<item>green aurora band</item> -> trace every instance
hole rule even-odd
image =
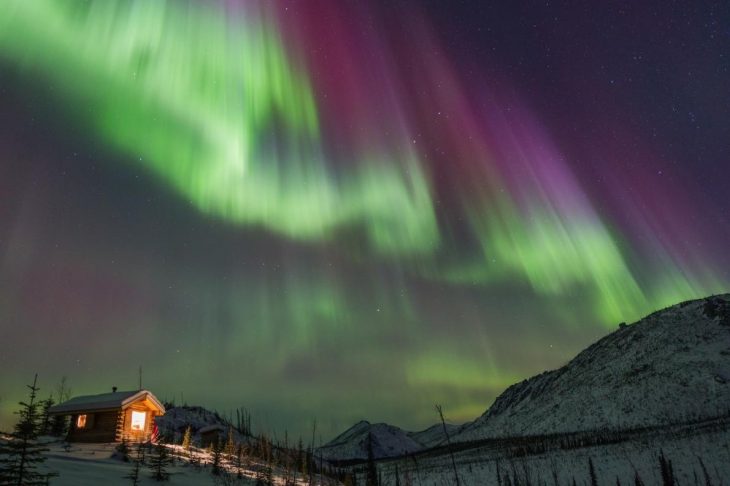
[[[272,277],[260,270],[222,288],[211,274],[199,286],[188,282],[180,292],[198,296],[205,314],[218,323],[223,313],[247,324],[232,327],[213,355],[228,356],[268,348],[275,364],[319,350],[317,340],[324,338],[331,353],[338,341],[371,343],[358,354],[359,366],[370,367],[397,351],[378,339],[378,329],[360,320],[380,301],[383,322],[398,322],[398,337],[418,343],[417,350],[400,366],[408,386],[422,391],[425,401],[452,396],[456,418],[467,418],[485,409],[473,390],[499,390],[525,375],[526,369],[506,368],[497,357],[488,331],[468,345],[449,340],[435,346],[420,340],[424,310],[402,289],[446,287],[448,295],[474,291],[490,295],[507,282],[551,301],[577,296],[606,329],[668,304],[728,289],[707,264],[690,267],[669,248],[657,243],[650,261],[637,266],[645,257],[606,215],[601,215],[537,123],[526,112],[514,115],[494,129],[501,144],[460,141],[474,169],[467,185],[453,189],[460,201],[453,208],[441,209],[432,167],[415,141],[418,129],[401,98],[397,73],[383,74],[390,82],[378,95],[393,100],[387,131],[367,126],[367,149],[353,146],[344,162],[327,130],[316,81],[301,47],[291,48],[273,7],[258,2],[240,9],[218,8],[207,2],[26,0],[5,0],[0,7],[0,56],[32,77],[40,76],[59,86],[58,102],[64,113],[124,156],[131,170],[142,168],[202,214],[248,231],[262,229],[311,253],[321,267],[317,272],[290,261],[285,276]],[[181,318],[181,331],[215,343],[217,330]],[[455,80],[452,96],[434,101],[436,105],[467,103],[468,96]],[[323,251],[343,245],[336,268],[325,269]],[[346,273],[362,273],[357,285],[342,285]],[[470,240],[465,246],[453,241],[453,225]],[[278,379],[275,365],[254,383]],[[144,280],[143,269],[130,271],[130,281]],[[369,402],[352,413],[365,413],[378,405]],[[352,126],[360,124],[356,114],[344,114]],[[385,407],[397,408],[398,397],[394,394]],[[160,326],[152,316],[146,326]]]
[[[374,247],[385,252],[430,251],[437,245],[438,234],[426,180],[409,147],[397,152],[364,154],[354,174],[342,175],[342,184],[329,175],[319,136],[316,107],[308,80],[287,57],[280,39],[262,14],[252,19],[242,15],[234,25],[222,10],[195,9],[193,14],[176,4],[158,1],[42,2],[12,1],[5,5],[2,49],[61,82],[72,99],[95,106],[89,122],[100,135],[175,188],[203,212],[237,223],[265,226],[290,238],[309,240],[325,239],[339,225],[362,222]]]

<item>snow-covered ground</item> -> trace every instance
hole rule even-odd
[[[46,466],[48,470],[60,474],[57,478],[52,479],[51,484],[61,486],[92,485],[119,486],[131,484],[130,480],[125,478],[133,469],[132,463],[119,460],[112,457],[116,444],[73,444],[69,451],[65,451],[61,443],[53,443],[47,457]],[[212,485],[216,484],[210,470],[197,470],[188,464],[178,464],[168,469],[171,474],[169,484],[184,486],[203,485]],[[145,485],[158,484],[151,478],[151,474],[148,468],[142,467],[140,475],[142,479],[141,484]]]
[[[514,485],[516,476],[520,484],[572,485],[574,478],[577,485],[590,485],[589,460],[593,463],[599,486],[634,485],[637,472],[646,486],[662,485],[659,457],[663,453],[666,459],[672,463],[677,485],[711,484],[715,486],[730,485],[730,433],[726,430],[674,438],[666,436],[640,439],[614,444],[563,450],[559,448],[547,452],[511,458],[504,450],[487,447],[476,448],[454,453],[461,486],[485,486],[510,484],[503,479],[506,473]],[[447,453],[431,457],[423,456],[395,461],[381,462],[378,466],[384,486],[395,485],[396,464],[401,485],[442,486],[456,484],[450,457]],[[498,467],[502,481],[497,480]],[[364,472],[359,477],[364,480]]]
[[[127,486],[131,484],[130,479],[124,478],[133,470],[133,463],[116,458],[114,452],[118,444],[71,444],[68,451],[63,442],[56,441],[48,444],[49,450],[45,467],[49,471],[59,473],[58,477],[52,479],[50,484],[54,486]],[[194,449],[194,454],[201,466],[192,465],[187,459],[188,453],[179,446],[167,446],[170,452],[180,456],[168,470],[171,475],[169,481],[162,483],[174,486],[213,485],[217,486],[230,485],[252,485],[256,483],[257,472],[265,470],[265,465],[256,459],[251,459],[243,462],[242,479],[237,478],[237,470],[233,464],[223,464],[229,473],[216,476],[212,474],[210,454],[203,450]],[[162,484],[152,480],[150,468],[143,465],[140,471],[141,485]],[[284,470],[274,468],[273,479],[275,485],[285,485]],[[316,477],[315,484],[331,485],[339,484],[328,478]],[[288,484],[304,485],[308,483],[301,475]]]

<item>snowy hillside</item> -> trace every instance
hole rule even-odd
[[[343,461],[368,459],[368,435],[371,434],[373,454],[374,458],[384,458],[405,455],[421,450],[424,446],[412,438],[408,433],[397,427],[383,423],[371,424],[365,420],[356,424],[319,449],[316,453],[325,459]]]
[[[560,369],[543,373],[508,388],[483,415],[464,428],[452,441],[469,441],[483,438],[534,435],[590,430],[644,427],[683,422],[726,414],[730,403],[730,294],[682,303],[654,313],[632,325],[622,327],[589,347]]]
[[[602,486],[621,484],[661,484],[671,475],[671,484],[730,484],[730,365],[730,294],[678,304],[650,315],[633,325],[622,327],[589,347],[560,369],[546,372],[508,388],[482,416],[454,431],[449,431],[452,446],[437,445],[404,457],[383,459],[377,462],[377,472],[383,485],[412,484],[435,486],[458,483],[468,486],[519,484],[595,484]],[[367,465],[362,462],[349,467],[361,479],[367,475]]]
[[[654,313],[634,324],[622,327],[590,346],[561,369],[546,372],[509,387],[480,418],[463,426],[447,425],[452,444],[488,438],[511,437],[609,429],[615,430],[686,422],[726,414],[730,403],[730,294],[681,303]],[[373,432],[375,458],[386,458],[415,452],[444,444],[445,437],[440,423],[420,432],[407,432],[395,426],[361,421],[321,448],[323,457],[334,460],[353,460],[367,458],[367,433]]]
[[[159,429],[160,436],[172,442],[180,442],[181,439],[187,427],[191,427],[194,442],[199,439],[199,431],[204,428],[208,428],[212,426],[220,426],[222,430],[227,431],[229,427],[229,422],[218,414],[199,406],[179,406],[177,407],[169,407],[164,415],[156,418],[155,423]],[[235,442],[245,442],[250,438],[233,429],[234,439]]]
[[[59,475],[50,481],[50,485],[61,486],[102,485],[111,486],[125,486],[131,484],[129,479],[125,478],[133,470],[133,464],[112,458],[116,444],[74,444],[70,449],[65,450],[60,443],[50,444],[46,469]],[[202,468],[194,468],[183,462],[178,462],[176,466],[168,468],[172,476],[167,484],[182,486],[205,485],[215,485],[217,478]],[[145,485],[159,484],[152,479],[149,470],[145,467],[140,472],[140,484]],[[254,484],[254,480],[246,480],[239,484]]]
[[[303,475],[277,465],[269,466],[263,461],[255,457],[247,456],[238,465],[234,459],[222,457],[220,474],[213,475],[213,456],[209,451],[196,448],[186,450],[180,446],[166,445],[168,453],[176,458],[167,470],[170,474],[169,480],[164,483],[173,486],[211,485],[228,486],[240,486],[266,484],[266,470],[271,466],[271,484],[275,486],[303,486],[310,483],[309,479]],[[134,462],[121,460],[115,443],[97,444],[68,444],[54,439],[46,444],[49,449],[46,455],[47,460],[43,467],[45,471],[57,473],[57,477],[51,479],[50,484],[57,486],[119,486],[132,484],[128,476],[134,469]],[[148,459],[146,465],[142,465],[139,472],[140,485],[161,484],[153,479]],[[337,486],[340,482],[329,477],[317,474],[313,476],[313,483],[331,486]],[[136,458],[135,446],[131,445],[130,459]],[[196,460],[191,463],[191,457]]]
[[[425,448],[428,448],[440,445],[446,441],[446,437],[444,433],[444,426],[441,424],[436,424],[420,432],[409,432],[408,435]],[[462,426],[446,423],[446,429],[450,438],[453,438]]]
[[[453,459],[458,471],[461,486],[547,485],[591,485],[591,463],[598,486],[609,486],[642,484],[647,486],[663,484],[660,457],[664,456],[671,464],[675,485],[728,485],[730,476],[730,448],[728,423],[722,426],[680,428],[659,433],[644,434],[632,440],[582,447],[566,447],[559,443],[549,445],[542,451],[532,451],[501,441],[464,449],[455,448]],[[427,451],[412,457],[381,461],[376,465],[382,486],[411,485],[428,486],[455,485],[452,457],[442,451]],[[360,482],[366,477],[366,465],[362,464],[356,472]],[[541,445],[538,439],[529,441],[534,445]]]

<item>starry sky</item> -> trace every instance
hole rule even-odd
[[[324,441],[361,418],[419,430],[437,421],[432,404],[442,403],[448,419],[457,422],[477,417],[507,385],[566,362],[575,353],[616,326],[678,301],[730,290],[730,122],[730,5],[725,2],[546,2],[287,0],[276,1],[4,0],[0,10],[0,425],[8,425],[24,384],[38,371],[44,395],[65,375],[78,395],[136,387],[138,367],[142,365],[144,386],[163,398],[225,410],[249,407],[260,430],[306,434],[315,418]]]

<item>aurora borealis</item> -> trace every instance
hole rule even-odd
[[[730,262],[728,127],[729,7],[704,1],[694,6],[596,6],[590,11],[564,7],[442,2],[69,0],[5,0],[0,7],[1,190],[0,219],[0,414],[7,415],[20,385],[37,369],[47,389],[64,374],[78,393],[134,386],[138,366],[145,368],[145,385],[161,397],[228,410],[245,404],[262,426],[302,433],[316,416],[325,438],[362,417],[418,429],[434,422],[432,403],[441,403],[454,421],[474,418],[509,384],[557,365],[618,324],[679,301],[729,290]]]

